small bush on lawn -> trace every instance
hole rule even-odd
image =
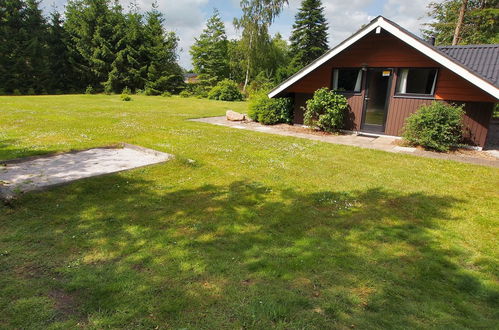
[[[347,100],[344,96],[337,93],[326,88],[322,88],[315,92],[313,98],[307,100],[304,117],[304,123],[309,126],[316,127],[324,131],[333,132],[343,128],[348,106]]]
[[[14,89],[12,95],[17,96],[18,96],[22,95],[21,91],[18,89]]]
[[[90,85],[89,85],[86,87],[85,94],[93,94],[95,93],[94,88]]]
[[[458,144],[462,138],[462,131],[463,127],[462,120],[464,113],[463,107],[449,105],[442,102],[435,101],[431,104],[426,106],[421,106],[418,111],[407,118],[405,123],[403,137],[412,145],[418,145],[438,151],[448,151],[454,145]]]
[[[228,79],[223,79],[225,80],[220,81],[216,86],[212,88],[208,94],[208,98],[211,99],[225,101],[242,101],[244,98],[242,94],[239,90],[237,83],[233,81]]]
[[[160,95],[163,97],[171,97],[172,95],[173,94],[167,91],[164,92]]]
[[[131,90],[127,86],[122,90],[122,94],[126,94],[128,95],[132,94]]]
[[[120,96],[122,101],[131,101],[132,99],[130,95],[126,94],[122,93],[124,94],[120,94],[122,95]]]
[[[190,92],[186,90],[185,90],[179,93],[180,98],[181,97],[186,98],[193,96],[194,95]]]
[[[248,112],[249,117],[254,120],[266,125],[271,125],[279,123],[292,123],[293,103],[290,98],[278,98],[270,99],[264,91],[260,92],[255,94],[251,97]]]

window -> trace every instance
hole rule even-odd
[[[400,69],[397,84],[396,94],[400,94],[433,95],[435,90],[436,81],[437,75],[437,69],[415,68],[410,68],[406,69]]]
[[[362,73],[362,69],[335,69],[333,73],[333,90],[344,92],[361,92]]]

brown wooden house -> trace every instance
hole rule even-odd
[[[346,95],[349,105],[349,114],[346,125],[346,129],[362,133],[397,136],[401,135],[406,118],[421,106],[437,100],[455,104],[465,104],[465,136],[469,143],[479,146],[485,146],[488,129],[494,107],[499,97],[499,45],[477,45],[436,47],[412,34],[384,17],[379,16],[353,35],[278,86],[270,93],[269,97],[291,96],[295,101],[294,121],[298,124],[303,124],[303,107],[306,101],[319,88],[328,87]]]

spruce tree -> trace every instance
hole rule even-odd
[[[147,49],[148,65],[145,88],[147,94],[156,95],[166,91],[171,92],[178,92],[183,83],[183,76],[181,68],[177,63],[177,56],[176,52],[178,44],[178,38],[174,32],[170,32],[166,33],[163,26],[164,21],[163,14],[157,10],[157,5],[154,4],[152,10],[146,13],[146,20],[144,38],[144,45]]]
[[[25,64],[23,54],[23,48],[26,35],[24,26],[25,4],[22,0],[0,0],[0,8],[4,8],[0,12],[0,77],[0,89],[2,94],[7,93],[12,93],[15,89],[19,89],[22,85],[21,76],[25,69]]]
[[[66,17],[65,28],[69,32],[72,42],[71,61],[81,77],[81,83],[90,85],[96,90],[103,90],[103,83],[107,81],[111,66],[116,56],[115,51],[117,47],[116,25],[119,25],[119,16],[121,12],[121,8],[116,1],[113,7],[109,0],[74,0],[69,2],[66,8]]]
[[[225,30],[225,26],[221,19],[217,10],[215,8],[213,15],[207,21],[206,27],[198,38],[196,38],[195,43],[191,48],[190,52],[192,59],[194,70],[199,75],[199,79],[208,86],[213,85],[229,76],[228,43]]]
[[[295,17],[292,34],[290,38],[291,44],[291,53],[294,54],[292,62],[292,66],[295,71],[310,63],[323,54],[328,50],[328,25],[324,15],[324,9],[321,0],[303,0],[300,8]]]
[[[143,19],[141,14],[137,12],[131,12],[127,14],[122,26],[117,27],[117,29],[123,29],[123,33],[117,44],[118,49],[105,85],[105,90],[120,93],[126,86],[133,91],[144,88],[145,76],[147,69],[147,60],[144,48],[142,46],[144,35]]]
[[[21,0],[1,0],[0,5],[0,44],[0,70],[1,76],[0,89],[2,89],[2,93],[11,93],[17,90],[22,93],[36,93],[45,92],[49,75],[46,42],[46,33],[47,25],[39,7],[39,2],[32,0],[25,1]]]
[[[49,64],[49,68],[51,77],[49,85],[50,92],[60,93],[70,90],[74,76],[72,68],[69,59],[68,49],[69,37],[63,27],[63,21],[60,13],[54,10],[50,15],[50,21],[48,29],[47,41]]]
[[[47,24],[45,19],[39,6],[40,1],[34,0],[27,0],[26,5],[24,25],[25,35],[26,38],[23,43],[23,49],[25,65],[25,69],[23,73],[22,84],[25,89],[27,88],[26,92],[33,93],[45,93],[50,80],[47,45]]]

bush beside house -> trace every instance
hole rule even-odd
[[[418,145],[430,149],[438,151],[447,151],[453,146],[457,145],[462,139],[464,110],[462,106],[454,106],[441,102],[434,101],[432,104],[420,107],[417,112],[408,117],[404,129],[403,138],[412,145]]]
[[[304,123],[309,126],[318,128],[321,130],[328,132],[333,132],[343,128],[348,107],[347,99],[344,96],[326,88],[321,88],[315,92],[311,99],[307,100],[304,116]]]
[[[261,91],[251,96],[248,111],[248,116],[252,119],[266,125],[271,125],[281,123],[291,123],[293,116],[293,102],[291,98],[278,98],[270,99],[265,91]]]

